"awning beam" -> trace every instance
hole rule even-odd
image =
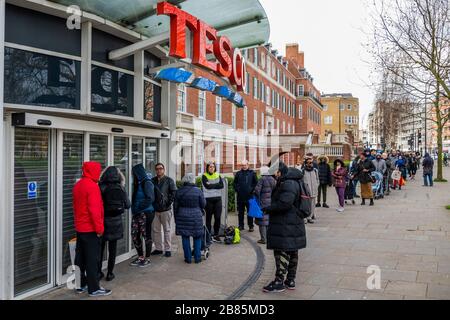
[[[135,53],[140,51],[149,49],[165,43],[169,42],[170,37],[170,33],[163,33],[163,34],[144,40],[138,42],[122,48],[110,51],[108,55],[109,59],[114,61],[122,59],[135,54]]]

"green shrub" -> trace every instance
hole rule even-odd
[[[447,208],[445,209],[450,210],[450,205],[449,205],[445,207]]]
[[[235,177],[225,177],[228,183],[228,211],[231,212],[235,212],[236,210],[235,197],[235,191],[233,186],[234,178]],[[196,181],[196,186],[200,188],[201,190],[202,186],[202,178],[197,176]],[[181,188],[183,186],[182,185],[181,181],[176,181],[177,188]]]
[[[445,179],[439,180],[441,179],[435,179],[434,182],[439,183],[446,183],[449,182]]]

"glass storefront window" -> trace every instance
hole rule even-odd
[[[5,49],[5,70],[4,99],[5,103],[50,107],[66,109],[80,109],[80,61],[71,60],[7,47]]]
[[[91,106],[91,111],[131,117],[133,116],[133,76],[125,73],[108,69],[94,65],[92,65]]]
[[[95,161],[100,163],[102,167],[102,171],[103,170],[107,167],[108,163],[108,136],[98,135],[90,135],[90,143],[89,147],[90,157],[90,161]]]
[[[14,156],[14,296],[18,295],[49,283],[50,279],[49,270],[49,239],[50,235],[49,222],[49,203],[48,199],[50,162],[49,157],[49,140],[50,136],[48,130],[25,128],[16,128],[15,133]]]
[[[133,138],[132,143],[132,167],[133,167],[139,164],[143,164],[143,139],[137,138]]]
[[[152,173],[152,177],[156,175],[155,166],[158,162],[158,144],[157,139],[145,139],[145,166],[146,170]]]
[[[144,119],[149,121],[160,122],[161,102],[161,87],[154,84],[148,81],[144,81]]]

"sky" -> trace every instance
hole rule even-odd
[[[366,33],[369,15],[368,2],[363,0],[260,0],[269,18],[271,33],[269,41],[280,54],[285,54],[285,43],[298,43],[300,50],[305,52],[305,67],[313,77],[315,86],[323,93],[351,93],[360,100],[360,120],[365,119],[373,107],[375,95],[369,84],[372,70],[371,58],[364,45],[368,42]]]

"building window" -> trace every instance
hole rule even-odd
[[[291,134],[291,126],[292,125],[288,124],[288,134]]]
[[[349,104],[347,107],[347,108],[350,112],[352,109],[352,105]]]
[[[280,71],[281,70],[277,69],[277,82],[280,83],[281,79],[280,75]]]
[[[161,121],[160,117],[161,109],[161,87],[149,81],[144,81],[144,119],[150,121],[159,122]]]
[[[283,134],[287,133],[286,132],[286,123],[287,122],[283,121]]]
[[[275,99],[276,101],[275,96],[275,91],[276,90],[272,89],[271,101],[272,107],[275,107]]]
[[[304,96],[304,85],[299,85],[298,88],[298,96]]]
[[[323,105],[323,111],[328,111],[328,106],[327,105]]]
[[[261,62],[261,66],[264,70],[266,67],[265,62],[266,64],[266,58],[264,53],[261,53],[261,60],[260,58]]]
[[[199,108],[199,118],[205,118],[206,116],[206,92],[202,91],[199,91],[199,96],[198,100]]]
[[[254,134],[256,135],[258,132],[258,111],[256,110],[254,110],[254,119],[253,124]]]
[[[254,78],[253,79],[253,95],[256,100],[258,97],[258,81],[256,77]]]
[[[281,132],[280,127],[280,119],[277,119],[277,132],[280,133]]]
[[[325,116],[324,119],[324,124],[327,125],[332,125],[333,121],[333,117],[331,116]]]
[[[271,102],[271,91],[269,86],[266,86],[266,105],[270,106]]]
[[[248,109],[249,108],[245,107],[244,108],[243,127],[244,132],[247,132],[248,130]]]
[[[259,64],[258,59],[259,57],[258,48],[254,48],[254,62],[256,67],[258,67],[258,62]]]
[[[235,129],[236,129],[236,107],[233,103],[232,110],[232,128]]]
[[[303,105],[299,105],[299,119],[303,119]]]
[[[282,112],[285,113],[286,113],[286,99],[283,95],[282,102]]]
[[[4,102],[8,103],[58,108],[80,110],[80,62],[21,50],[10,48],[5,48],[4,93]]]
[[[270,53],[267,57],[266,70],[266,72],[270,77],[271,73],[271,67],[272,63],[271,65]]]
[[[183,84],[179,84],[178,87],[178,98],[177,96],[178,102],[178,110],[181,112],[186,112],[186,97],[187,95],[186,90],[186,86]]]
[[[277,92],[277,109],[280,110],[281,104],[281,97]]]
[[[119,115],[131,117],[133,116],[133,91],[134,81],[133,76],[126,73],[92,65],[91,80],[91,110],[94,112],[106,113],[115,115]]]
[[[246,72],[246,81],[245,92],[246,94],[250,94],[250,76],[248,72]]]
[[[264,112],[262,112],[261,115],[261,129],[264,133],[265,127],[265,119]]]
[[[294,119],[296,116],[296,109],[297,111],[295,104],[296,103],[292,103],[292,107],[293,115],[292,115]]]
[[[343,111],[345,110],[345,105],[344,104],[340,104],[340,110]]]
[[[220,97],[216,97],[215,112],[216,110],[216,122],[219,122],[219,124],[222,120],[222,98]]]

